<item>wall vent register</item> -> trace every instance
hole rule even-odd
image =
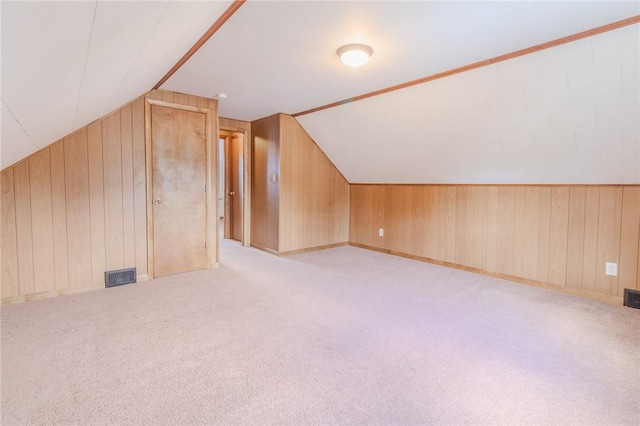
[[[624,306],[640,309],[640,290],[625,289],[624,292]]]
[[[107,288],[136,282],[137,276],[136,268],[129,268],[125,269],[115,270],[105,272],[105,287]]]

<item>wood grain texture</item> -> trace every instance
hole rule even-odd
[[[638,289],[640,278],[637,274],[639,253],[638,248],[640,241],[640,187],[625,187],[623,190],[623,197],[622,216],[619,264],[619,279],[617,297],[623,297],[625,288],[632,289]]]
[[[349,216],[348,212],[349,198],[349,184],[296,120],[290,116],[282,114],[279,116],[280,164],[279,215],[279,251],[291,251],[348,242]]]
[[[570,187],[568,227],[567,270],[566,286],[576,288],[582,288],[582,278],[584,255],[585,210],[586,196],[586,187]]]
[[[104,189],[106,260],[105,266],[107,270],[117,270],[125,267],[124,258],[124,235],[122,179],[122,149],[121,126],[121,109],[102,119],[102,138],[104,173]]]
[[[79,288],[91,285],[92,281],[91,266],[92,251],[91,246],[91,225],[88,148],[87,141],[87,127],[69,136],[64,139],[65,165],[66,200],[69,268],[69,288]]]
[[[19,301],[60,294],[67,294],[97,288],[104,285],[104,273],[107,268],[107,249],[110,249],[111,268],[127,262],[128,266],[136,266],[139,280],[147,280],[146,178],[144,98],[139,98],[103,118],[96,121],[3,171],[2,258],[2,302]],[[217,101],[159,91],[148,94],[149,98],[170,98],[182,102],[206,104],[215,113],[210,120],[211,129],[217,128]],[[212,249],[212,257],[218,250]]]
[[[30,294],[35,292],[34,279],[33,244],[31,207],[29,161],[25,160],[14,166],[14,189],[16,217],[17,241],[18,267],[19,283],[20,294]]]
[[[525,194],[524,228],[523,251],[523,270],[522,277],[533,280],[537,279],[538,269],[539,241],[540,219],[540,199],[541,193],[539,187],[525,187]]]
[[[135,252],[135,231],[134,188],[133,155],[133,138],[132,105],[129,104],[120,109],[121,149],[122,175],[122,205],[123,227],[123,254],[125,267],[132,267],[136,265]]]
[[[623,192],[621,187],[604,187],[600,189],[600,198],[598,232],[598,248],[596,264],[596,292],[602,294],[617,295],[618,291],[618,276],[609,276],[605,275],[605,263],[610,262],[619,263],[620,243],[620,231],[622,215],[622,198]]]
[[[135,262],[138,276],[147,276],[147,233],[146,210],[146,187],[145,132],[144,99],[138,99],[132,103],[133,172],[134,216],[135,256]]]
[[[91,239],[91,282],[94,284],[104,283],[104,273],[106,270],[106,245],[105,222],[104,175],[103,153],[102,132],[102,120],[90,124],[87,128],[88,136],[88,154],[89,192]]]
[[[55,274],[52,195],[50,149],[48,147],[29,157],[30,189],[32,216],[33,253],[34,269],[34,289],[36,293],[41,292],[52,291],[56,289]]]
[[[350,220],[350,244],[402,255],[513,278],[518,281],[560,288],[570,293],[619,301],[624,288],[635,288],[639,279],[638,270],[640,227],[640,186],[499,185],[366,185],[351,185]],[[619,263],[620,283],[604,276],[604,258]],[[593,271],[594,286],[589,285],[585,272]],[[452,245],[455,249],[453,262],[446,249]],[[385,238],[377,237],[378,228],[385,228]],[[596,271],[602,274],[597,289],[595,285]]]
[[[62,290],[68,288],[69,282],[69,275],[68,254],[66,200],[65,173],[64,150],[64,141],[58,141],[50,146],[51,154],[51,174],[52,196],[52,214],[54,245],[54,261],[56,290]]]
[[[153,276],[159,276],[208,268],[207,232],[206,171],[206,147],[207,143],[206,130],[208,116],[205,113],[154,105],[151,112],[152,146],[152,176],[154,267]]]
[[[599,218],[600,192],[600,187],[587,187],[585,193],[585,221],[583,251],[582,289],[586,291],[596,292],[596,276]]]
[[[1,213],[0,220],[2,241],[1,272],[1,282],[0,293],[2,298],[14,297],[20,295],[17,240],[16,217],[16,210],[14,184],[14,168],[9,168],[1,173],[0,191],[1,195],[0,203]]]
[[[279,116],[276,115],[252,122],[251,130],[252,134],[251,154],[253,159],[251,170],[252,180],[251,211],[251,244],[278,252],[279,224],[279,199],[280,157]],[[274,172],[277,179],[276,183],[272,181],[271,177]]]

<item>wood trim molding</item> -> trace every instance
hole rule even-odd
[[[247,0],[235,0],[215,22],[185,54],[156,84],[151,90],[155,90],[159,88],[201,48],[231,17]]]
[[[632,17],[554,40],[519,50],[470,64],[410,81],[360,95],[314,108],[292,114],[293,117],[296,117],[324,110],[376,96],[432,81],[504,61],[575,41],[592,36],[624,27],[630,25],[640,23],[640,14]]]

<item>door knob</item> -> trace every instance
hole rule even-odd
[[[162,199],[156,199],[158,200],[154,200],[153,204],[155,205],[159,205],[162,204]]]
[[[232,196],[236,195],[236,192],[232,191],[228,193],[230,194],[228,195]]]
[[[224,199],[224,197],[218,197],[219,202],[220,201],[223,201]]]

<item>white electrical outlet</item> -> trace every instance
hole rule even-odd
[[[379,228],[379,233],[378,233],[380,237],[383,237],[384,235],[384,230],[383,228]]]
[[[605,269],[605,274],[609,276],[617,276],[618,274],[618,263],[606,262]]]

